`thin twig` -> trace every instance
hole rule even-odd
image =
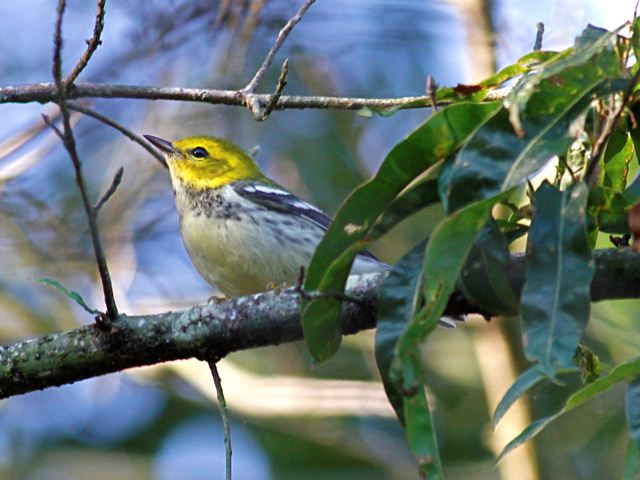
[[[242,96],[242,90],[227,90],[172,87],[156,87],[92,83],[76,83],[72,89],[67,92],[67,99],[92,98],[111,98],[185,101],[205,103],[217,105],[246,106],[246,101]],[[354,110],[366,108],[377,110],[389,108],[394,110],[405,109],[425,108],[433,106],[427,95],[386,98],[318,96],[296,96],[282,95],[275,105],[273,110],[296,109]],[[53,83],[36,83],[32,84],[0,87],[0,103],[45,103],[57,101],[57,86]],[[509,92],[510,87],[489,90],[482,102],[490,102],[503,99]],[[272,94],[252,94],[258,101],[265,104],[271,99]],[[440,100],[436,105],[443,106],[451,104],[452,100]]]
[[[430,100],[434,112],[438,112],[438,108],[436,99],[437,89],[437,85],[432,76],[430,74],[427,78],[426,87],[426,91],[427,95]]]
[[[280,31],[274,43],[265,58],[262,64],[251,80],[243,89],[236,92],[236,96],[242,100],[244,105],[253,113],[255,119],[259,121],[266,120],[277,104],[286,83],[286,77],[288,70],[288,59],[283,63],[277,87],[274,93],[265,99],[255,94],[256,91],[262,81],[276,54],[294,27],[302,18],[311,5],[316,1],[314,0],[306,0],[293,17],[290,19]]]
[[[614,111],[609,113],[606,118],[602,129],[592,148],[592,153],[585,174],[585,179],[590,187],[594,185],[598,177],[597,170],[601,156],[609,139],[613,133],[626,107],[631,101],[636,86],[640,80],[640,68],[632,78],[618,105],[616,106]],[[612,101],[615,102],[615,95]]]
[[[273,110],[281,95],[287,83],[286,79],[288,74],[288,58],[283,63],[277,85],[275,91],[266,105],[263,112],[259,115],[258,120],[263,121],[267,119]]]
[[[163,156],[157,152],[155,148],[151,147],[149,143],[139,136],[110,118],[92,109],[73,102],[66,102],[69,109],[80,112],[97,120],[117,130],[131,140],[137,143],[150,153],[164,168],[168,168],[165,160]]]
[[[224,434],[226,474],[226,480],[232,480],[232,448],[231,441],[230,424],[227,406],[223,390],[220,376],[217,367],[216,362],[210,360],[208,363],[215,385],[219,408],[223,426]]]
[[[274,43],[265,58],[262,64],[251,80],[243,90],[247,94],[254,94],[262,81],[276,54],[294,27],[299,22],[315,0],[305,0],[304,3],[297,12],[284,26],[280,31]]]
[[[544,32],[544,23],[540,22],[539,21],[536,25],[537,30],[536,35],[536,37],[533,49],[535,51],[540,51],[542,48],[542,44]]]
[[[45,114],[41,114],[41,116],[46,126],[47,126],[52,129],[52,130],[64,143],[65,139],[64,134],[60,130],[53,122],[49,116]]]
[[[55,27],[53,64],[52,71],[57,90],[57,102],[59,106],[63,124],[63,130],[54,129],[59,133],[68,152],[74,167],[76,180],[81,196],[87,218],[97,264],[102,284],[107,311],[103,321],[97,323],[102,327],[111,329],[109,322],[115,321],[118,317],[118,311],[114,297],[112,285],[104,252],[100,238],[96,215],[92,207],[87,190],[81,162],[77,153],[75,141],[70,121],[70,113],[66,103],[66,87],[62,77],[62,67],[61,54],[63,41],[62,34],[62,22],[66,4],[66,0],[59,0],[57,8],[57,15]]]
[[[101,43],[101,36],[104,26],[105,6],[106,0],[97,0],[97,10],[92,37],[87,42],[87,48],[72,71],[66,78],[64,82],[67,88],[71,85],[82,71],[87,65],[93,54]]]
[[[293,290],[293,292],[299,295],[302,299],[311,300],[326,298],[336,299],[345,302],[353,303],[360,306],[365,306],[363,300],[353,296],[340,292],[330,292],[308,291],[303,288],[305,277],[305,267],[301,267],[300,270],[296,285]]]
[[[109,187],[95,205],[93,208],[96,216],[102,206],[107,202],[116,191],[122,180],[124,170],[122,166],[121,166],[116,173]]]

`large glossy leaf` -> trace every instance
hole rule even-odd
[[[437,88],[436,97],[439,102],[446,101],[458,101],[464,98],[469,100],[480,101],[486,98],[486,97],[491,90],[516,77],[520,76],[540,67],[546,62],[558,57],[561,53],[550,51],[535,51],[526,54],[513,64],[506,66],[496,73],[475,85],[459,85],[455,87],[447,87]]]
[[[615,368],[607,375],[603,376],[572,394],[566,401],[562,408],[554,414],[537,420],[527,427],[515,438],[505,446],[498,458],[499,461],[512,450],[535,436],[547,425],[560,416],[570,411],[586,402],[596,395],[605,391],[622,381],[631,381],[640,376],[640,358],[634,358],[629,361],[620,365]]]
[[[442,468],[434,425],[425,390],[424,383],[417,383],[415,392],[404,398],[404,406],[405,426],[408,444],[418,463],[419,471],[424,478],[439,480],[443,478]],[[423,374],[421,365],[415,372],[421,378]]]
[[[536,115],[563,100],[554,97],[559,95],[581,96],[590,91],[605,78],[615,78],[624,76],[625,65],[621,57],[617,55],[618,33],[622,27],[611,32],[597,27],[588,26],[576,40],[574,48],[565,54],[550,61],[535,73],[525,77],[514,87],[507,98],[510,114],[510,120],[516,132],[523,136],[531,127],[535,131],[539,126],[526,124],[531,122],[531,117],[541,120],[544,115]],[[573,103],[569,101],[565,107]]]
[[[424,275],[423,294],[425,306],[414,318],[411,325],[401,340],[401,344],[406,341],[411,345],[421,342],[437,323],[445,308],[450,295],[454,290],[462,268],[478,234],[490,215],[494,201],[486,201],[468,206],[446,218],[436,227],[426,248],[424,267]]]
[[[403,395],[404,416],[408,442],[413,453],[418,459],[422,473],[429,478],[434,475],[438,478],[439,461],[433,458],[433,452],[437,450],[427,401],[424,391],[425,387],[420,345],[437,324],[455,287],[456,281],[477,235],[489,216],[493,202],[488,201],[468,206],[443,220],[435,229],[426,249],[425,257],[421,308],[414,316],[397,341],[397,359],[393,362],[390,376],[391,382],[399,388]]]
[[[519,398],[532,388],[543,380],[547,378],[543,371],[537,366],[537,365],[530,368],[520,375],[507,391],[496,407],[493,417],[493,422],[492,424],[494,431],[504,415],[515,402]]]
[[[513,64],[509,65],[477,84],[468,85],[459,84],[454,87],[437,87],[435,94],[436,100],[439,105],[473,101],[477,102],[485,100],[497,87],[510,80],[539,68],[545,63],[565,53],[566,52],[542,51],[535,51],[526,54]],[[424,100],[422,99],[391,107],[366,107],[360,110],[359,114],[366,117],[371,117],[374,113],[383,116],[390,116],[402,109],[424,107]]]
[[[340,210],[315,253],[310,265],[305,283],[305,289],[340,292],[344,289],[352,261],[358,251],[351,247],[357,244],[364,248],[363,241],[376,220],[394,200],[396,196],[420,175],[441,160],[446,158],[462,146],[469,136],[485,119],[500,107],[496,104],[486,104],[458,103],[438,112],[414,132],[392,149],[373,179],[352,193]],[[340,343],[340,319],[341,303],[339,299],[325,297],[311,302],[303,306],[302,322],[306,342],[314,359],[319,362],[326,360],[334,354]],[[331,279],[322,280],[326,273]],[[343,256],[345,249],[351,253]]]
[[[391,380],[390,374],[392,363],[395,357],[397,341],[409,323],[414,313],[416,291],[421,277],[426,242],[421,242],[398,261],[382,286],[379,299],[375,347],[377,365],[387,394],[399,418],[403,421],[404,417],[404,409],[401,388]]]
[[[422,274],[422,263],[424,256],[425,242],[422,242],[403,257],[394,267],[382,287],[378,304],[378,325],[376,333],[376,359],[386,392],[401,422],[405,424],[409,446],[417,459],[421,472],[429,478],[442,478],[442,473],[434,425],[425,391],[424,382],[418,382],[415,389],[405,401],[401,385],[391,375],[392,365],[396,358],[396,346],[399,338],[405,330],[415,312],[415,308],[421,297],[416,295]],[[405,423],[405,416],[410,420]]]
[[[533,196],[534,216],[529,234],[527,249],[526,280],[521,297],[521,312],[525,341],[525,353],[530,360],[539,362],[544,371],[552,377],[558,368],[571,368],[578,344],[588,321],[590,309],[590,286],[594,268],[586,225],[587,186],[583,183],[574,184],[567,191],[560,191],[545,181]]]
[[[594,94],[605,95],[622,91],[628,84],[625,73],[621,71],[614,54],[615,34],[606,34],[607,41],[598,40],[595,47],[578,48],[523,80],[515,87],[507,103],[509,111],[501,111],[490,119],[474,136],[457,156],[454,162],[441,174],[440,192],[447,211],[454,211],[464,205],[494,196],[522,182],[546,164],[551,157],[564,153],[580,133],[585,112],[592,102]]]
[[[370,230],[366,237],[366,241],[375,241],[394,227],[399,223],[420,210],[439,202],[438,189],[438,181],[436,177],[433,179],[428,179],[410,187],[395,199],[391,203],[380,216]]]
[[[501,232],[495,220],[490,219],[479,234],[469,255],[467,264],[474,267],[471,271],[465,268],[462,272],[460,280],[460,286],[464,293],[465,297],[492,314],[497,315],[514,315],[518,313],[519,302],[507,275],[507,269],[510,263],[510,254],[506,238]],[[476,268],[479,264],[483,268]]]

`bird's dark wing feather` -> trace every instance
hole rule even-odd
[[[275,210],[281,213],[304,217],[324,230],[327,230],[331,222],[329,217],[316,207],[302,200],[286,190],[274,185],[268,185],[262,184],[258,185],[244,182],[237,182],[233,185],[234,191],[243,197],[267,208],[271,210]]]
[[[267,208],[278,211],[285,214],[300,216],[308,220],[326,231],[331,223],[331,219],[326,214],[316,207],[308,203],[284,189],[276,185],[257,184],[246,182],[237,182],[232,185],[235,192],[243,197]],[[363,256],[377,261],[376,256],[365,250],[359,253]]]

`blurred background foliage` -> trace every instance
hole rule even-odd
[[[544,49],[565,49],[588,22],[611,29],[632,17],[633,0],[601,1],[414,0],[318,0],[284,45],[278,59],[291,58],[287,94],[387,97],[424,94],[427,74],[441,85],[476,82],[531,50],[538,20],[545,23]],[[140,369],[13,398],[0,403],[0,477],[34,479],[180,479],[223,478],[224,467],[222,428],[213,402],[214,390],[206,365],[190,360]],[[303,346],[294,344],[237,353],[221,362],[221,373],[231,411],[235,479],[415,478],[415,466],[376,375],[371,331],[347,338],[338,356],[326,365],[313,367]],[[493,457],[527,422],[556,408],[572,385],[540,387],[508,415],[494,434],[488,420],[497,401],[525,363],[518,349],[519,335],[514,321],[472,319],[454,331],[437,331],[423,350],[447,479],[548,478],[579,479],[619,477],[627,441],[621,390],[613,390],[550,426],[532,443],[515,451],[496,468]],[[56,116],[53,106],[2,104],[0,120],[0,340],[5,343],[74,327],[93,320],[59,292],[32,282],[36,277],[48,276],[81,293],[92,306],[100,308],[102,301],[85,220],[67,154],[39,115]],[[134,131],[172,139],[194,134],[216,134],[247,148],[260,147],[256,158],[267,174],[332,214],[353,188],[369,177],[391,147],[429,115],[427,110],[402,111],[388,118],[358,116],[355,112],[293,111],[275,112],[266,123],[256,123],[246,109],[190,103],[114,99],[83,101]],[[237,89],[247,83],[297,3],[280,0],[227,0],[159,1],[109,0],[102,44],[79,81]],[[155,313],[205,302],[213,293],[191,266],[179,238],[168,174],[147,152],[106,126],[77,113],[74,128],[93,199],[105,190],[120,165],[126,169],[121,187],[101,212],[100,222],[120,310],[129,314]],[[50,81],[54,4],[46,0],[0,3],[0,69],[3,85]],[[631,329],[638,301],[596,304],[586,339],[605,362],[621,362],[637,349],[640,339]],[[426,209],[373,246],[384,261],[393,262],[442,217],[438,209]],[[92,30],[95,2],[70,0],[64,26],[66,68],[73,66]],[[279,71],[275,65],[261,89],[271,91]]]

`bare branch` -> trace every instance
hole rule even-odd
[[[253,95],[262,81],[276,54],[294,27],[299,22],[315,0],[305,0],[304,3],[297,12],[285,25],[279,32],[275,42],[272,46],[259,69],[256,72],[254,76],[243,90],[243,93]]]
[[[134,133],[130,130],[121,125],[112,119],[88,107],[72,102],[66,102],[69,109],[80,112],[97,120],[117,130],[131,140],[139,144],[157,160],[159,161],[164,168],[168,168],[166,161],[161,154],[140,136]]]
[[[215,361],[209,361],[208,364],[214,381],[220,413],[223,425],[225,450],[225,462],[226,466],[225,470],[226,476],[226,480],[232,480],[232,448],[231,441],[230,424],[227,406],[220,376]]]
[[[107,190],[99,200],[93,208],[96,216],[102,206],[106,203],[115,192],[120,184],[123,177],[124,168],[121,166],[116,173],[113,179],[111,184]]]
[[[436,99],[437,93],[437,85],[432,76],[430,74],[427,78],[426,87],[426,93],[429,98],[434,111],[437,112],[438,108]]]
[[[55,27],[53,65],[52,71],[57,91],[57,102],[59,106],[63,125],[63,130],[54,129],[61,137],[70,157],[74,167],[76,180],[81,196],[87,218],[97,264],[102,284],[107,311],[106,316],[103,320],[115,321],[118,317],[118,312],[114,297],[113,290],[106,260],[99,233],[96,214],[92,207],[86,187],[81,161],[78,155],[70,119],[70,113],[67,107],[66,86],[62,78],[62,67],[61,54],[63,41],[62,34],[62,22],[66,5],[66,0],[59,0],[57,8],[57,15]],[[108,324],[103,326],[110,327]]]
[[[266,105],[263,112],[254,112],[254,115],[258,114],[257,120],[262,121],[266,120],[272,112],[274,107],[278,101],[287,83],[286,79],[288,74],[288,59],[285,59],[281,68],[281,72],[278,81],[275,91]]]
[[[539,51],[542,49],[542,45],[544,32],[544,23],[540,22],[538,22],[536,26],[537,31],[536,33],[536,37],[533,49],[535,51]]]
[[[41,115],[41,116],[46,126],[47,126],[52,129],[53,132],[64,142],[65,138],[64,135],[60,129],[53,122],[48,115],[42,114]]]
[[[97,10],[92,37],[87,42],[87,47],[85,51],[74,68],[64,81],[65,87],[69,87],[87,65],[93,54],[101,43],[101,36],[104,25],[105,8],[106,0],[97,0]]]
[[[302,18],[306,12],[316,0],[306,0],[293,17],[289,20],[281,30],[259,69],[256,72],[254,76],[244,89],[238,91],[236,95],[243,100],[244,105],[251,110],[256,120],[261,121],[266,120],[273,110],[279,99],[286,84],[286,78],[288,71],[288,59],[285,60],[282,66],[280,75],[275,92],[266,101],[266,106],[264,101],[261,96],[255,95],[256,90],[262,81],[276,54],[294,27]]]
[[[247,106],[241,95],[242,90],[226,90],[171,87],[155,87],[92,83],[77,83],[67,94],[67,99],[92,98],[112,98],[185,101],[234,106]],[[431,102],[427,95],[390,98],[341,97],[329,96],[292,96],[282,95],[275,105],[273,110],[294,109],[358,110],[363,108],[378,109],[392,108],[397,109],[411,109],[432,107]],[[26,103],[37,102],[42,103],[57,102],[57,91],[54,83],[38,83],[25,85],[0,87],[0,103]],[[484,101],[489,102],[504,98],[510,89],[504,88],[488,92]],[[263,104],[267,104],[272,94],[256,94],[252,95]],[[452,101],[439,101],[438,106],[448,105]]]

